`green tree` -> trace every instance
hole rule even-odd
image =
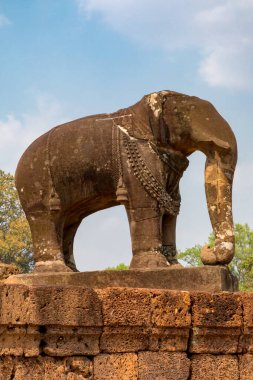
[[[253,290],[253,231],[248,224],[240,224],[236,223],[235,226],[235,257],[229,265],[230,271],[238,278],[240,290],[251,291]],[[192,266],[197,266],[202,265],[200,258],[201,245],[196,245],[195,247],[191,248],[179,253],[178,257],[183,260],[187,263]],[[208,238],[208,243],[212,248],[214,245],[214,236],[212,232]]]
[[[129,268],[128,266],[123,263],[118,264],[117,266],[113,267],[108,267],[104,270],[128,270]]]
[[[236,275],[239,281],[240,286],[240,290],[253,290],[253,231],[248,224],[240,225],[242,224],[235,224],[235,239],[236,241],[235,256],[233,260],[229,266],[232,272],[232,273]]]
[[[5,173],[4,171],[0,170],[0,262],[8,264],[12,263],[17,265],[21,270],[23,272],[28,272],[33,268],[32,247],[31,235],[28,223],[25,217],[24,213],[20,204],[14,181],[14,177],[10,174]]]
[[[190,266],[199,266],[203,265],[200,258],[201,245],[195,245],[194,247],[186,249],[185,251],[181,252],[178,253],[178,259],[180,259],[187,263]]]

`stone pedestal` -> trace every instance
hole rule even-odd
[[[237,281],[230,273],[226,267],[220,266],[210,266],[183,268],[174,268],[173,265],[170,269],[150,270],[135,270],[113,271],[101,271],[73,273],[52,273],[26,274],[10,276],[5,282],[28,285],[70,285],[94,288],[120,287],[135,288],[148,288],[163,289],[212,292],[225,291],[233,291],[237,290]]]

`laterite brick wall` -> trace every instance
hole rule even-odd
[[[104,380],[163,380],[167,379],[180,380],[253,380],[253,293],[194,293],[164,290],[119,288],[89,289],[79,286],[33,286],[0,284],[0,380],[81,380],[85,379]]]

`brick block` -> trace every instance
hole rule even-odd
[[[253,294],[252,292],[248,292],[246,293],[241,293],[242,304],[243,308],[243,334],[240,340],[240,343],[241,351],[245,353],[247,352],[249,353],[253,353],[253,306],[252,308],[253,302]]]
[[[136,352],[142,350],[147,350],[149,346],[150,335],[150,331],[145,328],[136,326],[137,327],[112,327],[106,326],[101,337],[100,342],[100,348],[101,352],[113,353]]]
[[[140,352],[138,355],[138,380],[152,380],[156,379],[163,380],[188,380],[190,371],[190,361],[187,357],[185,353],[156,352]]]
[[[192,323],[193,327],[190,345],[190,352],[195,353],[214,353],[219,354],[234,353],[238,353],[238,343],[240,338],[243,321],[242,316],[242,307],[240,295],[235,293],[220,293],[216,294],[206,293],[197,293],[192,295]]]
[[[103,313],[104,323],[105,326],[145,326],[150,325],[151,321],[151,294],[149,290],[143,289],[119,288],[110,288],[102,290],[97,290],[97,293],[102,302]]]
[[[242,304],[240,295],[236,293],[223,292],[214,294],[210,293],[193,293],[192,298],[192,320],[193,326],[197,327],[201,326],[210,327],[228,327],[233,328],[242,326]]]
[[[190,307],[191,303],[189,292],[173,291],[157,291],[153,292],[151,305],[152,309],[152,325],[160,327],[190,327],[191,323]]]
[[[94,380],[137,380],[137,355],[135,354],[125,353],[127,354],[100,354],[94,358]]]
[[[191,302],[189,292],[163,290],[163,291],[155,290],[157,291],[152,291],[152,299],[151,303],[152,311],[152,329],[149,349],[155,351],[159,350],[164,351],[185,351],[187,348],[191,322],[190,306]]]
[[[151,328],[149,348],[150,351],[173,351],[171,352],[180,351],[187,351],[188,342],[189,336],[189,328]]]
[[[198,380],[202,379],[209,380],[237,380],[241,379],[239,376],[238,360],[236,356],[232,355],[218,355],[220,356],[212,355],[203,355],[193,355],[191,359],[191,380]]]
[[[232,354],[240,352],[239,342],[241,331],[239,328],[230,329],[216,328],[193,328],[191,337],[190,342],[189,349],[191,353],[201,353],[224,354]]]
[[[249,354],[244,354],[246,355],[239,356],[239,364],[240,376],[240,380],[253,380],[253,355]]]

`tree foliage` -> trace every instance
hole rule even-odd
[[[128,270],[129,268],[128,266],[123,263],[118,264],[117,266],[113,267],[108,267],[104,270]]]
[[[231,264],[230,263],[230,268],[233,274],[235,274],[238,278],[240,286],[240,290],[253,290],[253,231],[248,224],[240,225],[242,224],[236,224],[235,227],[236,249],[236,253],[234,258]]]
[[[187,248],[185,251],[181,252],[178,253],[178,259],[180,259],[187,263],[190,266],[199,266],[203,265],[200,258],[201,245],[195,245],[195,246],[191,248]]]
[[[14,263],[20,268],[22,272],[29,272],[33,267],[31,234],[28,223],[26,219],[19,201],[14,181],[14,177],[10,174],[6,174],[4,171],[0,170],[0,261],[7,264]]]
[[[253,231],[248,224],[235,224],[235,257],[229,265],[230,271],[238,278],[240,290],[253,291]],[[179,253],[178,257],[183,260],[187,263],[192,266],[197,266],[202,265],[200,258],[201,245],[197,245],[192,248],[187,249],[183,252]],[[214,236],[212,232],[208,239],[208,245],[212,247],[214,246]]]

